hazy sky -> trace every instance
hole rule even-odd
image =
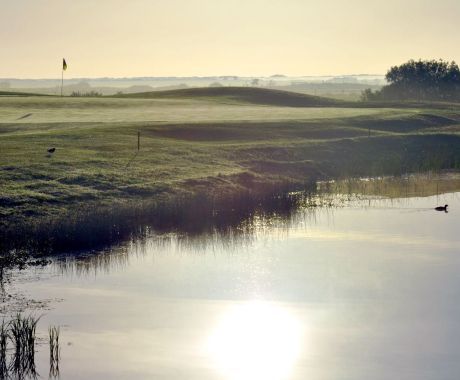
[[[443,58],[449,60],[460,60],[460,0],[201,0],[0,0],[0,77],[39,78],[58,77],[60,73],[61,58],[65,57],[70,65],[66,77],[129,76],[143,76],[270,75],[279,73],[289,75],[313,75],[371,73],[385,73],[389,66],[403,62],[410,58]]]

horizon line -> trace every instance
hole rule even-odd
[[[318,75],[294,75],[274,74],[269,76],[263,75],[258,76],[256,75],[233,75],[229,74],[223,75],[208,75],[200,76],[202,75],[180,76],[171,75],[159,76],[121,76],[77,77],[65,78],[65,80],[81,80],[85,79],[89,80],[102,79],[161,79],[169,78],[186,79],[194,78],[198,79],[217,78],[235,77],[236,78],[263,78],[272,79],[277,77],[282,78],[312,78],[335,77],[345,77],[368,76],[385,76],[385,74],[359,73],[361,74],[340,74]],[[57,77],[39,77],[35,78],[31,77],[0,77],[0,80],[61,80]]]

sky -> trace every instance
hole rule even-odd
[[[280,74],[292,76],[362,74],[384,74],[389,67],[412,59],[428,59],[437,58],[460,61],[460,0],[186,0],[0,0],[0,78],[53,78],[61,76],[61,61],[64,56],[68,63],[67,77],[199,76],[228,75],[251,76],[265,76]]]

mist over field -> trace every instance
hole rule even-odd
[[[291,77],[280,74],[275,74],[268,77],[241,77],[233,75],[204,77],[154,77],[110,78],[66,78],[63,90],[63,94],[76,96],[85,94],[108,95],[138,93],[152,91],[160,91],[200,87],[230,87],[234,86],[257,87],[284,90],[314,95],[320,95],[352,100],[358,100],[362,92],[366,89],[379,90],[386,82],[383,75],[366,75]],[[16,91],[54,95],[60,95],[60,80],[48,79],[28,79],[0,78],[0,91]]]

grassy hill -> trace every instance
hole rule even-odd
[[[203,87],[201,88],[193,88],[174,90],[145,92],[129,94],[121,94],[113,96],[118,98],[170,100],[201,100],[219,102],[224,104],[255,105],[261,105],[281,107],[287,107],[306,108],[310,107],[319,108],[333,107],[334,108],[367,108],[424,109],[428,108],[435,109],[458,109],[460,104],[456,103],[440,102],[422,102],[408,101],[404,102],[384,101],[372,101],[368,102],[354,101],[349,101],[288,91],[253,87]]]
[[[35,96],[46,96],[48,95],[41,94],[24,92],[12,91],[4,91],[0,90],[0,97],[22,96],[26,97]]]
[[[153,99],[170,98],[170,99],[193,98],[202,98],[245,103],[263,105],[295,107],[333,107],[346,105],[347,103],[339,100],[286,91],[251,87],[207,87],[205,88],[195,88],[153,92],[138,93],[123,95],[118,95],[119,97]]]

